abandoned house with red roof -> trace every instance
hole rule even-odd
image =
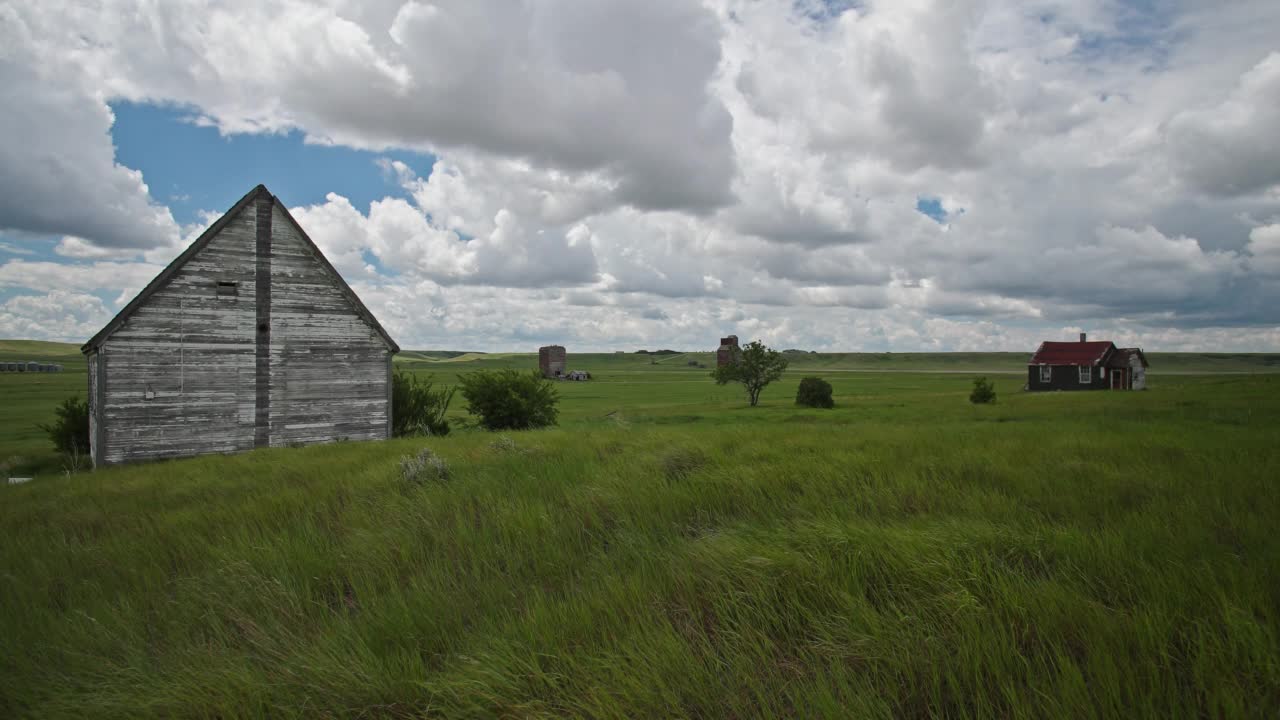
[[[1086,333],[1081,333],[1079,342],[1043,342],[1029,361],[1027,389],[1033,391],[1066,390],[1145,390],[1145,374],[1148,364],[1141,348],[1118,348],[1110,341],[1087,341]]]
[[[400,349],[277,198],[259,184],[210,227],[82,348],[88,365],[91,458],[95,465],[336,441],[388,438],[391,426],[392,356]]]

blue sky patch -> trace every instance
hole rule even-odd
[[[927,196],[919,196],[917,199],[916,210],[941,224],[945,223],[948,214],[942,205],[940,198]]]
[[[402,161],[422,177],[429,174],[436,158],[416,152],[372,152],[332,146],[307,144],[299,131],[277,134],[222,136],[216,128],[199,126],[191,122],[192,110],[175,106],[118,102],[110,104],[116,117],[111,133],[118,163],[141,171],[155,201],[168,206],[178,223],[187,224],[198,220],[198,210],[224,211],[260,182],[290,206],[322,204],[328,191],[347,197],[357,209],[366,214],[371,202],[389,196],[407,197],[406,192],[376,164],[379,157]]]
[[[793,6],[798,13],[812,20],[820,22],[826,22],[837,18],[848,10],[860,7],[863,3],[859,0],[794,0]]]

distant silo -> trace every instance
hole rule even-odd
[[[717,351],[717,366],[723,366],[731,363],[734,359],[739,349],[739,343],[737,335],[731,335],[720,340],[720,346]]]
[[[566,349],[562,346],[553,345],[539,348],[539,368],[544,377],[550,378],[561,377],[566,373],[567,357]]]
[[[38,368],[39,366],[38,362],[32,361],[26,362],[25,372],[38,372]]]

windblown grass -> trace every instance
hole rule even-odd
[[[441,439],[339,444],[119,468],[5,488],[0,504],[0,717],[783,717],[1274,717],[1280,708],[1280,460],[1280,377],[1179,378],[1146,393],[1024,395],[1002,385],[997,406],[971,406],[967,378],[870,375],[835,377],[836,410],[795,409],[793,383],[766,390],[762,407],[750,410],[734,392],[650,376],[564,385],[564,428],[528,433],[459,432]],[[448,465],[446,482],[406,482],[399,462],[427,446]]]

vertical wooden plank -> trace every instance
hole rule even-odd
[[[91,460],[95,468],[103,464],[105,456],[105,414],[104,410],[106,382],[105,354],[108,347],[102,345],[94,355],[93,361],[96,366],[96,387],[91,389],[95,394],[95,406],[93,411],[95,418],[93,433],[91,437]]]
[[[256,314],[255,354],[255,387],[256,393],[254,447],[265,447],[270,445],[270,359],[272,214],[273,202],[270,197],[257,199],[256,214],[256,257],[255,292]]]
[[[393,352],[387,351],[386,395],[387,399],[386,412],[387,439],[391,439],[393,430]]]
[[[97,374],[97,352],[89,354],[86,358],[88,392],[87,399],[89,414],[89,438],[90,446],[88,450],[92,466],[96,467],[96,458],[95,454],[97,419],[97,411],[98,405],[96,380]]]

